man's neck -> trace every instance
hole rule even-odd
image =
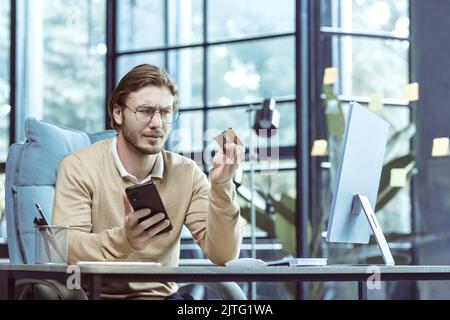
[[[138,151],[134,148],[125,140],[120,133],[117,137],[117,151],[121,162],[124,167],[128,173],[136,177],[140,181],[144,180],[148,175],[151,171],[155,163],[157,154],[147,155],[143,154]]]

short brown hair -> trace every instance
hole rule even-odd
[[[120,81],[112,93],[108,103],[108,111],[111,121],[111,126],[118,131],[119,126],[115,121],[113,115],[113,110],[115,103],[124,108],[125,100],[129,94],[147,86],[167,87],[174,97],[173,109],[177,110],[178,104],[178,90],[168,74],[164,69],[150,64],[142,64],[135,67],[126,74]]]

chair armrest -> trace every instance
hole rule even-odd
[[[15,299],[19,300],[23,300],[27,299],[28,295],[31,294],[33,295],[33,299],[44,300],[87,300],[88,298],[85,292],[81,289],[75,289],[71,290],[61,283],[55,280],[24,279],[16,281],[16,292]]]

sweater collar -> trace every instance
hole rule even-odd
[[[116,168],[122,178],[131,180],[135,184],[147,182],[154,178],[162,179],[164,171],[164,162],[163,157],[160,151],[156,156],[156,160],[151,172],[149,174],[145,179],[139,182],[137,178],[129,173],[127,171],[123,165],[118,154],[117,147],[117,137],[113,137],[111,144],[110,151],[112,157]]]

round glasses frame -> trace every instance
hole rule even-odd
[[[143,110],[148,110],[152,108],[141,106],[137,107],[137,109],[135,110],[127,105],[128,104],[123,104],[126,108],[130,109],[135,115],[136,119],[141,122],[151,122],[157,112],[160,116],[161,121],[165,123],[166,124],[172,124],[177,121],[180,115],[180,111],[171,112],[171,119],[169,120],[165,118],[165,116],[161,114],[161,111],[153,111],[152,113],[148,114],[143,114]]]

